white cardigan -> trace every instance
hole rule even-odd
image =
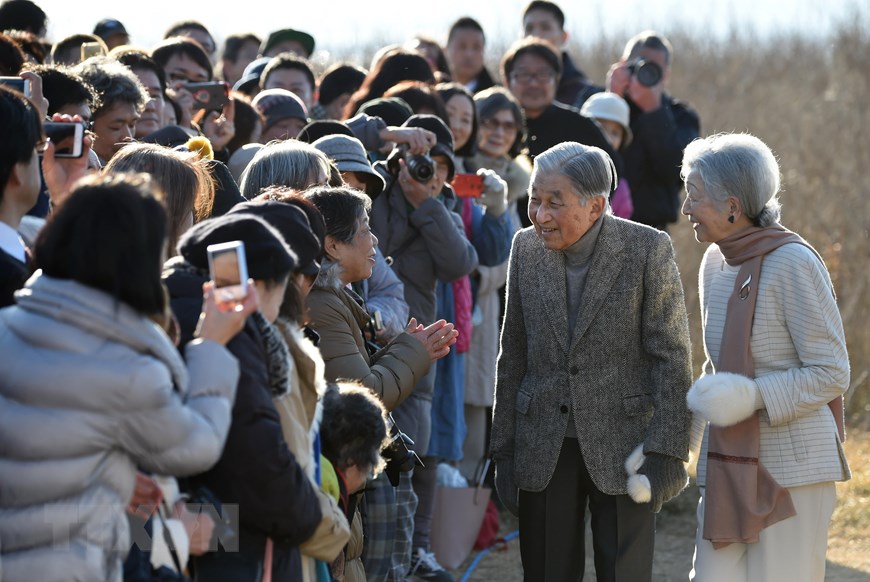
[[[832,283],[824,266],[807,247],[799,244],[786,244],[767,255],[762,263],[757,302],[751,337],[757,384],[763,401],[763,408],[760,412],[760,461],[780,485],[791,487],[821,482],[849,480],[851,475],[828,403],[848,389],[850,378],[849,364],[841,316],[831,291]],[[718,359],[727,306],[739,268],[727,266],[718,246],[712,244],[705,253],[699,274],[700,298],[706,359],[703,374],[713,374]],[[698,466],[698,485],[704,487],[706,472],[707,434],[705,429]]]

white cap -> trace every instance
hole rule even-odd
[[[625,139],[622,147],[627,145],[632,141],[633,135],[629,126],[630,120],[630,111],[629,106],[625,100],[616,93],[608,92],[595,93],[587,99],[582,106],[581,111],[582,115],[595,119],[600,119],[613,121],[623,126],[625,133]]]

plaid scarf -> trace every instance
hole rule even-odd
[[[276,327],[265,319],[260,311],[256,311],[251,318],[263,338],[266,351],[269,382],[273,398],[288,392],[289,388],[289,363],[290,353],[285,341]]]

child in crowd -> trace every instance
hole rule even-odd
[[[630,144],[633,136],[629,126],[630,110],[626,101],[615,93],[603,92],[592,95],[583,105],[581,109],[581,114],[593,119],[601,126],[602,132],[615,151],[619,151]],[[633,211],[633,205],[629,186],[625,177],[619,177],[617,189],[612,193],[610,202],[614,215],[624,218],[630,218]]]
[[[361,520],[358,508],[359,493],[363,488],[367,480],[381,472],[385,464],[380,452],[388,445],[386,411],[382,403],[366,388],[360,384],[346,382],[339,385],[330,385],[323,399],[323,421],[321,426],[322,454],[325,459],[322,463],[324,489],[330,489],[351,524],[351,538],[344,551],[332,565],[333,576],[347,581],[366,580],[361,559],[363,541]]]

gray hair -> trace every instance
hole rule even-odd
[[[257,152],[241,176],[240,189],[243,196],[249,200],[254,198],[266,188],[273,186],[286,186],[295,190],[301,191],[311,186],[311,174],[328,177],[330,172],[330,164],[327,156],[309,144],[295,140],[271,141]]]
[[[583,203],[598,196],[604,196],[606,200],[617,185],[617,175],[613,162],[608,154],[599,148],[574,142],[563,142],[549,149],[535,157],[530,183],[534,183],[536,175],[540,172],[547,174],[560,173],[569,179],[575,192]]]
[[[742,204],[744,213],[756,226],[765,227],[779,221],[781,207],[777,197],[780,187],[780,175],[779,166],[771,149],[758,138],[750,134],[718,134],[705,138],[696,139],[687,146],[684,152],[681,174],[684,180],[693,170],[697,172],[709,197],[722,204],[731,196],[736,197]]]

